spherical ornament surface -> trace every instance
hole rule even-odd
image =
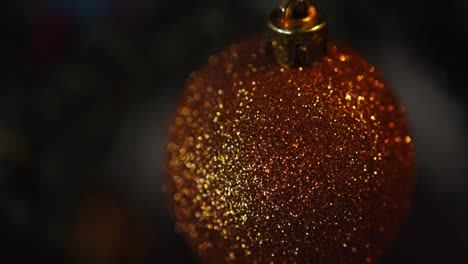
[[[204,263],[234,262],[247,263],[267,263],[271,261],[285,263],[366,263],[374,262],[392,242],[409,207],[415,173],[413,149],[403,108],[372,66],[358,54],[346,48],[329,43],[327,54],[312,67],[284,69],[277,65],[275,58],[263,49],[257,37],[229,46],[224,52],[210,58],[209,63],[200,70],[191,74],[184,94],[169,132],[166,188],[176,223],[176,230]]]

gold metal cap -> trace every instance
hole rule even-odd
[[[272,13],[268,22],[268,41],[270,41],[272,49],[279,64],[284,67],[291,67],[296,65],[303,66],[310,66],[318,59],[324,55],[326,51],[327,23],[325,18],[317,8],[315,4],[315,0],[283,0],[281,4]]]

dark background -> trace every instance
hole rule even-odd
[[[1,0],[0,7],[2,34],[0,56],[2,64],[0,90],[0,248],[0,263],[156,263],[190,263],[194,261],[184,244],[175,234],[162,191],[161,152],[169,119],[188,74],[205,63],[209,56],[242,37],[262,31],[266,17],[279,0],[196,1],[182,0],[53,0],[33,1]],[[408,110],[417,154],[418,175],[412,210],[394,246],[383,259],[381,263],[446,263],[463,262],[468,256],[468,179],[468,136],[467,115],[468,97],[464,96],[466,74],[455,74],[466,48],[468,1],[447,0],[432,4],[423,0],[372,1],[368,0],[321,0],[321,4],[329,19],[332,38],[346,43],[363,53],[384,75]]]

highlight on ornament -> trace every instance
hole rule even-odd
[[[327,41],[326,34],[327,22],[313,0],[291,0],[282,2],[269,18],[266,34],[245,39],[210,57],[207,64],[190,75],[168,132],[165,188],[175,223],[175,229],[202,263],[232,262],[237,263],[301,262],[312,263],[374,263],[391,247],[410,206],[415,173],[413,147],[403,107],[373,65],[352,49]]]

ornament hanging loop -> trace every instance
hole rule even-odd
[[[289,68],[296,65],[303,66],[310,66],[324,55],[326,51],[327,27],[327,22],[325,18],[315,5],[315,0],[283,0],[281,4],[274,10],[270,16],[268,23],[268,40],[279,64],[283,67]]]

